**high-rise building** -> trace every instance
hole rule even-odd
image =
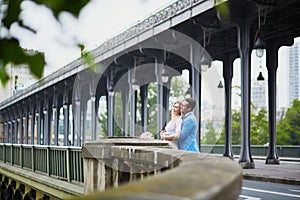
[[[262,84],[259,84],[257,80],[255,78],[254,82],[252,79],[251,96],[251,102],[258,108],[267,108],[267,94],[266,87],[267,81],[262,82]]]
[[[289,48],[288,65],[288,100],[289,106],[292,106],[293,102],[294,99],[298,99],[300,98],[299,93],[300,92],[299,89],[300,89],[299,84],[299,77],[300,73],[299,66],[299,58],[300,54],[299,49],[299,43],[295,43],[292,47]]]
[[[27,87],[37,81],[37,80],[31,73],[28,66],[24,64],[22,65],[13,65],[9,64],[6,66],[6,70],[10,78],[7,82],[5,87],[3,87],[0,83],[0,102],[1,102],[8,98],[12,96],[17,92]],[[26,50],[30,53],[34,53],[36,51],[30,50]]]

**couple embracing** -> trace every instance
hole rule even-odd
[[[199,152],[199,147],[198,147],[196,138],[198,126],[196,118],[193,112],[194,106],[195,108],[196,103],[195,99],[191,98],[187,98],[181,103],[176,101],[173,105],[172,112],[172,118],[167,124],[164,130],[160,132],[161,139],[165,140],[169,140],[173,142],[177,146],[179,150],[184,150],[188,151]]]

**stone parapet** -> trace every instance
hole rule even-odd
[[[85,194],[84,199],[97,199],[101,198],[106,199],[237,199],[240,193],[242,182],[242,168],[235,162],[229,158],[201,153],[196,153],[171,149],[168,142],[152,140],[128,139],[121,139],[117,142],[109,139],[98,142],[88,143],[82,150],[84,161],[84,176]]]

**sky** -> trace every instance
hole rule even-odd
[[[80,49],[74,45],[76,41],[85,45],[85,50],[90,50],[95,48],[105,41],[111,38],[118,33],[123,31],[127,28],[150,15],[167,4],[175,0],[126,0],[104,1],[91,0],[89,4],[81,10],[78,20],[65,12],[59,16],[59,23],[55,20],[51,12],[45,6],[36,5],[32,2],[28,1],[22,4],[22,11],[21,15],[25,24],[37,30],[37,34],[35,35],[27,31],[22,30],[16,25],[12,27],[11,31],[14,36],[20,38],[21,46],[27,49],[34,49],[45,53],[46,61],[45,75],[55,71],[61,67],[80,57]]]
[[[59,24],[55,19],[49,9],[43,6],[37,5],[30,1],[23,2],[21,16],[25,24],[35,29],[38,33],[34,34],[28,31],[25,31],[16,25],[12,26],[11,33],[20,39],[20,43],[23,48],[37,50],[45,53],[46,62],[45,75],[48,75],[76,59],[80,56],[80,49],[74,44],[77,42],[84,44],[87,50],[91,50],[120,32],[124,31],[132,25],[145,18],[152,13],[169,4],[175,0],[123,0],[107,1],[91,0],[91,2],[85,7],[81,11],[78,19],[75,18],[68,14],[64,13],[59,16]],[[277,80],[280,80],[280,85],[278,82],[278,107],[286,106],[287,102],[285,91],[286,93],[287,82],[282,80],[282,76],[287,78],[287,71],[285,66],[286,62],[285,57],[286,47],[282,47],[279,52],[279,65],[277,73]],[[264,56],[261,61],[252,55],[252,79],[256,79],[259,72],[259,66],[262,66],[261,70],[267,80],[267,70]],[[240,85],[240,63],[236,59],[234,66],[233,86]]]

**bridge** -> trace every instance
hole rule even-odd
[[[42,79],[35,84],[13,96],[0,104],[1,139],[5,150],[4,156],[8,163],[20,158],[21,165],[32,160],[28,168],[33,170],[37,169],[36,157],[50,160],[51,154],[59,157],[60,153],[48,154],[57,147],[64,147],[70,160],[70,149],[85,148],[86,144],[100,139],[98,124],[99,110],[103,108],[99,105],[101,97],[105,97],[107,104],[107,124],[106,137],[115,137],[116,124],[121,129],[123,137],[137,137],[137,112],[142,117],[139,126],[142,132],[147,131],[148,101],[148,87],[150,83],[156,83],[158,105],[156,128],[157,132],[162,129],[169,116],[168,109],[170,82],[172,77],[180,75],[184,69],[189,71],[189,83],[191,90],[191,96],[197,100],[198,104],[195,109],[195,114],[200,125],[201,119],[201,85],[206,82],[211,93],[213,103],[219,103],[220,98],[216,92],[213,83],[219,80],[217,72],[211,65],[212,60],[219,60],[223,62],[223,73],[225,89],[225,110],[225,136],[224,157],[233,158],[231,143],[231,89],[233,61],[238,57],[241,61],[242,140],[238,164],[244,168],[255,168],[255,164],[252,158],[250,140],[250,94],[251,50],[265,48],[268,73],[269,141],[268,153],[266,157],[266,164],[279,164],[280,160],[278,156],[276,145],[276,72],[278,65],[278,50],[281,46],[292,45],[294,38],[300,36],[300,27],[298,22],[300,2],[296,0],[230,0],[224,1],[202,0],[178,0],[138,23],[89,52],[83,52],[81,57],[52,74]],[[120,94],[122,107],[121,119],[117,124],[115,118],[116,94]],[[18,152],[25,151],[33,152],[32,157],[24,158]],[[91,131],[87,132],[87,116],[90,116],[91,125]],[[70,181],[74,175],[69,172],[63,178]],[[199,128],[198,135],[198,142],[201,147],[201,133]],[[54,166],[50,167],[42,172],[49,173]],[[262,47],[256,43],[261,40],[265,43]],[[78,160],[81,154],[74,153],[74,157]],[[77,179],[82,180],[83,176],[76,174]],[[63,135],[59,134],[61,127]],[[140,106],[136,106],[139,99]],[[63,114],[63,121],[59,118]]]

